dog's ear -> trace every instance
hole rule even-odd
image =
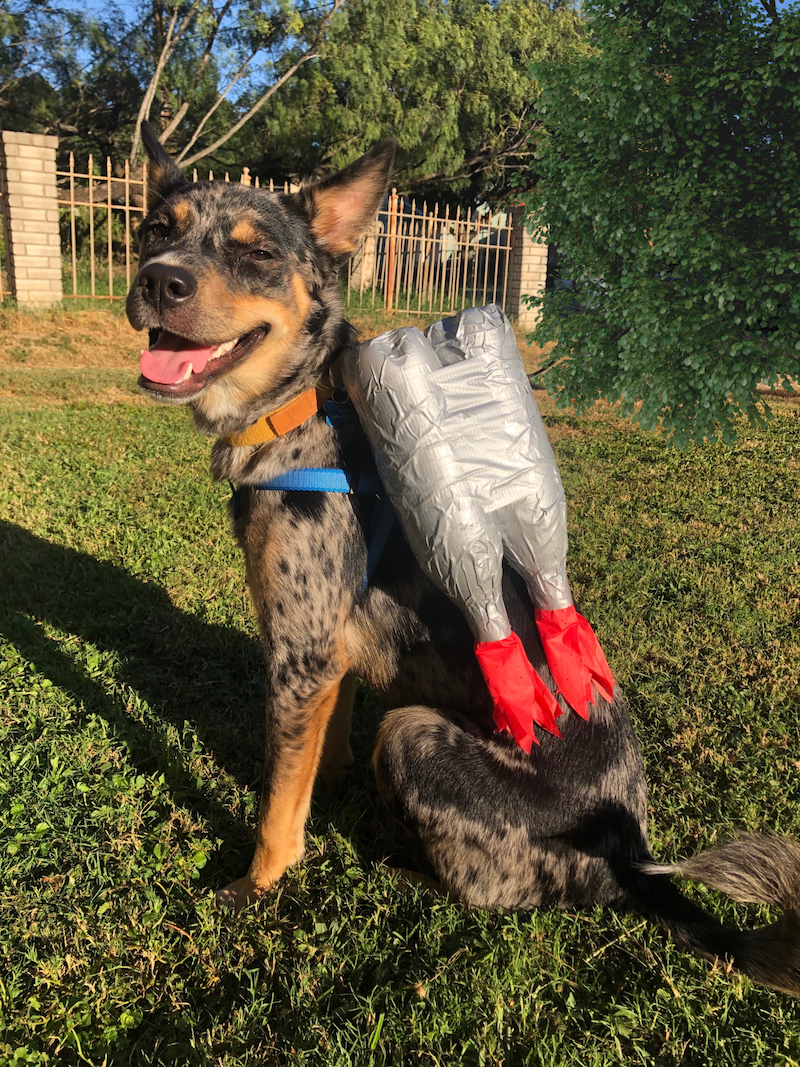
[[[368,227],[379,207],[388,185],[389,176],[395,153],[395,143],[389,139],[380,142],[363,156],[333,176],[300,191],[311,221],[311,229],[318,243],[338,260],[346,260],[356,249],[359,237]]]
[[[141,137],[149,161],[148,172],[147,208],[149,212],[171,193],[187,183],[183,172],[161,145],[151,125],[145,119],[141,126]]]

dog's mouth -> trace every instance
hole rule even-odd
[[[262,325],[239,337],[217,345],[205,345],[162,329],[154,345],[141,353],[139,386],[147,390],[177,399],[190,398],[202,391],[209,382],[246,357],[269,332],[269,325]]]

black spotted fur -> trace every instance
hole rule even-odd
[[[668,928],[680,943],[706,955],[724,957],[759,981],[794,994],[800,993],[800,849],[785,839],[751,837],[672,868],[655,867],[647,839],[647,794],[643,765],[624,696],[617,688],[612,704],[600,699],[587,724],[570,712],[561,717],[562,741],[544,733],[529,757],[493,729],[490,700],[473,655],[471,635],[459,611],[424,578],[397,529],[367,591],[362,590],[372,501],[334,494],[260,491],[246,488],[295,467],[372,468],[369,449],[358,426],[334,430],[317,416],[273,443],[257,447],[230,447],[223,438],[323,379],[352,332],[343,317],[336,272],[345,257],[326,246],[314,186],[296,195],[272,194],[232,184],[188,184],[148,131],[144,134],[154,169],[153,197],[141,263],[165,250],[191,272],[216,272],[231,293],[282,297],[299,274],[310,299],[291,352],[285,353],[271,389],[215,409],[192,402],[199,430],[217,436],[212,455],[213,475],[244,486],[235,534],[244,551],[266,656],[268,747],[257,856],[250,875],[221,896],[235,905],[257,896],[302,852],[302,839],[270,865],[256,859],[276,855],[270,828],[278,825],[289,774],[321,772],[334,780],[347,758],[347,673],[359,674],[393,707],[382,725],[374,759],[379,791],[394,814],[419,837],[442,884],[470,904],[527,909],[544,904],[578,908],[596,903],[633,908]],[[780,924],[749,934],[722,927],[712,916],[684,899],[670,881],[673,873],[703,880],[740,899],[771,901],[786,910]],[[552,685],[523,583],[510,571],[505,577],[505,595],[512,621],[540,675]],[[371,212],[386,186],[390,151],[383,145],[324,186],[327,195],[345,193],[373,167]],[[275,258],[258,272],[232,258],[230,233],[242,216],[252,219]],[[134,285],[128,306],[134,326],[179,331],[190,320],[198,337],[210,310],[199,305],[179,322],[148,312]],[[173,239],[153,236],[153,222],[169,227],[178,200],[190,203],[197,224]],[[316,721],[326,735],[321,756]]]

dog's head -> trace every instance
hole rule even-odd
[[[141,132],[149,159],[148,214],[144,222],[140,265],[126,304],[133,328],[150,330],[150,348],[142,354],[140,386],[158,401],[193,404],[204,423],[228,426],[249,414],[255,402],[281,402],[315,383],[341,335],[342,318],[337,271],[353,252],[374,215],[387,186],[395,146],[385,141],[331,178],[304,187],[296,194],[272,193],[235,184],[206,182],[189,183],[145,122]]]

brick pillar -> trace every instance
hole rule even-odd
[[[526,231],[522,223],[524,209],[516,206],[512,211],[512,244],[505,312],[511,317],[515,317],[522,328],[531,329],[535,326],[538,315],[537,309],[530,308],[522,301],[522,297],[527,295],[538,296],[544,292],[547,272],[547,244],[536,243]]]
[[[6,242],[6,265],[12,295],[20,305],[46,305],[62,301],[62,271],[56,183],[56,161],[57,137],[5,131],[0,133],[0,162]]]
[[[353,258],[350,277],[350,286],[354,289],[371,288],[377,255],[377,237],[373,234],[368,234],[362,241]]]

